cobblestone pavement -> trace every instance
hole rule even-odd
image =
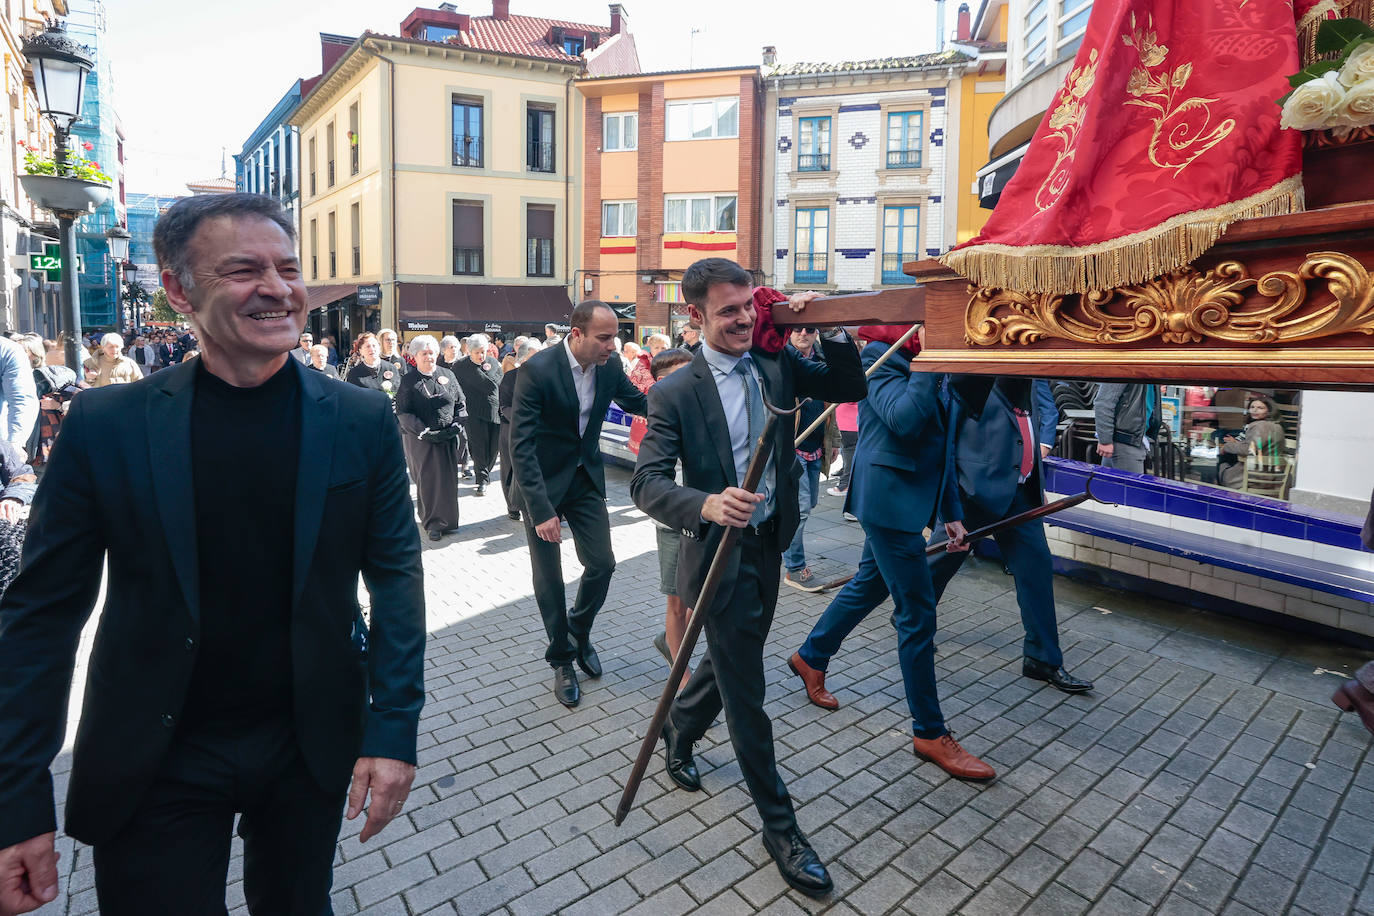
[[[1328,703],[1329,692],[1364,658],[1357,652],[1245,623],[1059,579],[1055,582],[1063,645],[1070,670],[1098,683],[1090,695],[1068,696],[1019,675],[1022,633],[1010,578],[992,563],[971,561],[941,604],[937,667],[944,713],[965,746],[997,767],[999,778],[985,787],[962,784],[914,758],[893,633],[883,608],[857,630],[833,662],[830,684],[843,706],[830,714],[808,704],[785,664],[829,599],[784,587],[768,648],[768,699],[784,778],[798,806],[799,820],[836,880],[834,897],[818,903],[787,889],[760,843],[755,816],[721,721],[696,749],[706,791],[692,795],[672,788],[657,756],[626,825],[614,827],[611,815],[667,670],[649,641],[663,624],[652,527],[628,500],[626,472],[608,473],[618,570],[594,634],[606,674],[583,682],[583,705],[570,712],[553,700],[521,526],[506,519],[498,488],[482,500],[463,487],[461,535],[425,548],[430,633],[419,770],[406,812],[365,847],[355,839],[363,819],[345,826],[336,857],[334,908],[340,914],[750,913],[927,914],[1099,913],[1374,914],[1374,890],[1368,890],[1374,822],[1374,768],[1368,732]],[[826,564],[856,563],[861,531],[840,519],[839,500],[826,496],[808,527],[808,551]],[[90,851],[62,837],[63,897],[42,912],[94,912]],[[242,913],[241,857],[230,871],[229,906]],[[579,572],[569,544],[563,556],[569,580]]]

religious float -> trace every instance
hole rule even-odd
[[[1056,456],[1046,461],[1046,490],[1061,496],[1079,494],[1092,474],[1094,494],[1116,505],[1086,504],[1055,516],[1049,533],[1060,571],[1205,608],[1318,631],[1345,641],[1374,645],[1374,558],[1359,542],[1364,507],[1348,499],[1335,506],[1290,501],[1297,434],[1245,457],[1244,487],[1214,487],[1218,441],[1235,406],[1192,407],[1191,424],[1178,423],[1186,391],[1223,389],[1245,399],[1277,390],[1302,390],[1314,402],[1323,391],[1374,391],[1374,36],[1368,0],[1298,0],[1297,5],[1236,0],[1098,0],[1067,79],[1047,111],[981,235],[939,258],[904,265],[917,287],[822,299],[807,309],[807,324],[925,322],[925,346],[915,364],[929,372],[1030,376],[1060,380],[1147,382],[1164,387],[1173,415],[1151,446],[1153,475],[1093,467],[1091,410],[1064,425]],[[1367,440],[1368,406],[1342,423]]]

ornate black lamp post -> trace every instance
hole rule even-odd
[[[110,255],[114,263],[114,296],[118,314],[122,315],[122,267],[128,256],[132,234],[117,223],[105,232]],[[136,313],[133,306],[130,308],[131,317],[130,334],[136,334],[138,323]]]
[[[24,39],[23,52],[32,69],[40,110],[53,124],[56,136],[55,175],[27,175],[20,177],[26,193],[40,206],[53,212],[59,223],[62,266],[61,297],[66,328],[65,354],[67,365],[79,374],[81,370],[80,341],[82,330],[76,259],[75,220],[95,209],[111,193],[109,184],[72,177],[67,155],[71,125],[79,120],[87,75],[95,64],[88,49],[72,41],[61,22],[53,22],[42,32]]]

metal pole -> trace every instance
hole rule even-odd
[[[62,264],[61,295],[62,309],[66,334],[65,355],[67,365],[76,373],[78,378],[83,378],[80,341],[82,334],[82,324],[76,260],[76,236],[74,223],[80,214],[72,211],[54,211],[59,223],[60,235],[60,255]]]

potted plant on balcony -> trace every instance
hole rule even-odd
[[[69,150],[65,155],[46,156],[21,141],[19,145],[25,150],[23,165],[25,174],[20,176],[20,182],[29,197],[45,209],[81,212],[92,212],[110,195],[112,179],[101,170],[99,163],[86,159],[84,153],[94,149],[89,142],[83,143],[81,152]]]

